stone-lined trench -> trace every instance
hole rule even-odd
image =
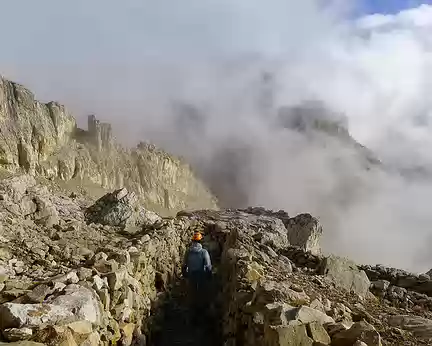
[[[164,291],[156,301],[147,324],[147,345],[157,346],[174,345],[264,345],[279,345],[273,330],[266,330],[265,324],[260,321],[261,311],[265,310],[264,306],[266,301],[273,302],[274,295],[281,296],[276,287],[270,288],[257,286],[257,281],[265,275],[265,269],[257,260],[271,263],[280,256],[275,252],[285,246],[286,230],[274,227],[279,221],[231,211],[213,214],[207,211],[186,214],[184,219],[183,238],[184,251],[191,235],[196,228],[205,234],[203,245],[210,253],[215,270],[215,274],[211,284],[207,318],[199,319],[199,323],[192,321],[185,288],[186,282],[178,274],[171,277],[170,284],[164,285]],[[277,272],[284,279],[286,267]],[[182,263],[177,263],[178,268]]]
[[[49,253],[56,262],[65,264],[60,274],[55,276],[50,275],[36,286],[32,281],[20,291],[17,299],[7,297],[9,287],[15,281],[23,283],[14,271],[14,280],[5,281],[6,291],[0,293],[7,303],[0,305],[0,330],[6,339],[19,332],[19,340],[29,340],[49,346],[55,346],[74,341],[78,345],[130,346],[167,345],[278,345],[271,341],[275,332],[272,328],[268,332],[258,315],[268,303],[272,303],[274,294],[281,296],[278,281],[286,279],[285,268],[289,267],[277,253],[288,245],[287,230],[279,218],[234,210],[216,211],[205,210],[179,214],[174,218],[159,218],[135,233],[126,232],[119,226],[103,225],[108,221],[124,220],[126,215],[132,221],[139,221],[129,215],[130,196],[118,190],[114,197],[93,212],[100,216],[87,226],[75,228],[67,221],[52,237],[71,244],[79,250],[81,245],[77,239],[93,244],[87,255],[74,262],[62,257],[68,251],[62,251],[57,242],[47,235],[42,238],[47,247],[59,248]],[[181,269],[185,251],[195,230],[203,231],[205,235],[203,245],[210,253],[215,271],[208,294],[207,316],[193,321]],[[9,241],[9,248],[25,260],[29,253],[23,251],[21,240]],[[269,275],[267,285],[260,282]],[[29,236],[36,235],[29,229]],[[280,289],[286,290],[283,282]],[[85,215],[78,215],[83,221]]]
[[[364,333],[379,341],[380,337],[372,322],[395,345],[420,345],[415,339],[392,335],[392,327],[401,326],[400,315],[385,319],[384,331],[381,316],[391,311],[384,304],[377,307],[373,299],[363,299],[369,294],[370,282],[365,272],[359,270],[354,262],[333,256],[324,257],[319,254],[319,237],[322,231],[317,220],[306,213],[290,219],[284,212],[273,212],[258,208],[243,210],[203,210],[179,213],[175,218],[164,218],[135,206],[133,195],[122,189],[105,196],[84,213],[80,205],[66,197],[50,196],[47,189],[39,187],[32,177],[18,177],[1,184],[3,215],[2,243],[0,248],[0,340],[20,346],[22,341],[42,346],[75,345],[80,346],[219,345],[311,346],[318,342],[340,346],[347,337],[350,343],[357,333]],[[208,293],[207,316],[192,320],[185,283],[180,274],[184,255],[195,229],[205,232],[204,245],[210,252],[215,269],[215,274]],[[383,280],[373,284],[373,290],[381,289],[378,296],[389,298],[403,315],[410,308],[410,318],[418,322],[418,308],[430,310],[430,297],[414,291],[427,291],[431,281],[428,275],[412,277],[406,273],[381,267],[364,268],[373,280]],[[409,292],[394,284],[413,288]],[[31,220],[24,217],[29,210],[32,214]],[[340,323],[353,323],[349,329]]]
[[[213,268],[213,274],[212,278],[208,280],[206,290],[202,292],[205,303],[204,310],[199,312],[193,310],[191,304],[191,300],[197,298],[188,296],[188,281],[180,275],[173,278],[172,282],[168,283],[166,291],[162,292],[161,297],[155,305],[153,309],[153,313],[148,324],[147,341],[147,345],[158,346],[181,345],[196,346],[200,345],[219,346],[223,344],[222,328],[223,314],[223,277],[219,274],[222,269],[221,264],[221,260],[223,249],[222,243],[225,239],[218,239],[212,227],[207,227],[202,231],[206,234],[203,241],[203,245],[209,252],[211,257]],[[161,290],[163,285],[155,281],[156,287]]]

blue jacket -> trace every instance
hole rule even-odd
[[[212,266],[209,254],[207,250],[203,248],[201,244],[194,241],[191,246],[186,253],[185,258],[183,269],[183,276],[189,276],[189,274],[205,274],[205,273],[209,274],[212,270]]]

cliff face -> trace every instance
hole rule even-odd
[[[188,165],[149,144],[141,143],[133,150],[124,149],[113,139],[111,125],[99,122],[94,116],[89,116],[87,131],[77,128],[76,121],[64,106],[52,102],[45,104],[36,101],[32,93],[22,86],[6,80],[0,77],[0,166],[12,172],[21,171],[50,179],[59,179],[63,181],[87,181],[108,189],[125,187],[138,193],[146,206],[161,212],[174,212],[181,209],[198,208],[216,208],[216,200],[202,183],[196,178]]]

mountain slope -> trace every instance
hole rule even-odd
[[[78,345],[82,346],[121,345],[200,345],[206,343],[210,345],[317,346],[408,346],[429,345],[432,340],[432,281],[429,275],[416,275],[380,266],[358,266],[348,259],[321,255],[319,243],[323,231],[317,219],[306,213],[293,217],[282,211],[275,212],[259,208],[181,212],[176,217],[162,219],[153,213],[144,213],[133,194],[123,189],[108,194],[93,204],[84,203],[79,195],[72,198],[51,192],[28,175],[0,180],[0,344],[39,346]],[[191,322],[190,301],[181,272],[182,259],[191,237],[196,229],[204,233],[203,245],[209,250],[215,270],[210,284],[207,316]],[[136,225],[136,233],[127,233],[127,225]]]
[[[89,116],[87,131],[77,128],[76,121],[65,107],[55,102],[44,104],[37,101],[32,93],[22,86],[4,79],[0,77],[0,166],[11,172],[21,171],[50,179],[56,179],[81,185],[93,183],[97,186],[111,189],[125,186],[139,194],[146,206],[163,213],[171,213],[182,209],[203,207],[216,208],[216,200],[206,188],[195,176],[188,165],[149,144],[141,143],[135,148],[131,150],[123,148],[114,141],[110,124],[101,123],[93,116]]]

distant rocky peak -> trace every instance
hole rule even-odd
[[[312,130],[319,131],[335,136],[342,137],[349,137],[348,126],[348,118],[344,115],[330,110],[323,102],[315,100],[310,100],[295,106],[284,106],[279,108],[277,116],[277,123],[285,128],[287,128],[303,132]]]
[[[103,148],[111,148],[113,145],[113,140],[112,129],[111,124],[107,123],[103,123],[96,119],[95,115],[88,115],[88,131],[91,137],[94,141],[98,149],[100,150]]]

